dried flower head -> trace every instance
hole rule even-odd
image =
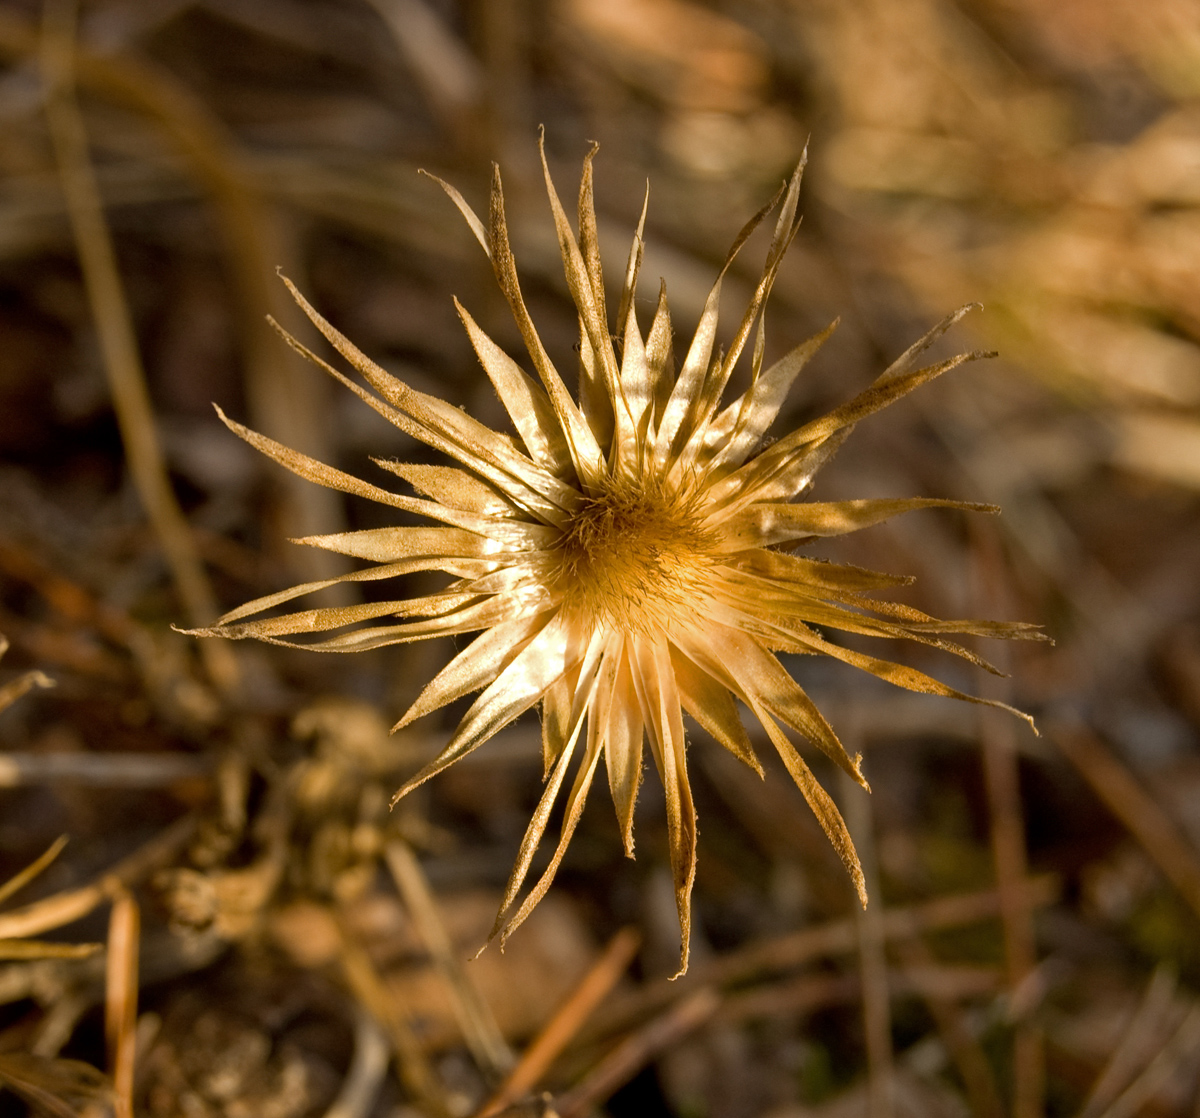
[[[402,727],[468,693],[480,692],[443,751],[399,790],[396,800],[470,752],[535,704],[542,706],[545,790],[520,848],[492,934],[504,938],[526,918],[554,878],[603,757],[627,854],[633,853],[633,812],[647,739],[665,790],[671,860],[686,970],[697,819],[688,782],[683,711],[744,763],[762,772],[733,700],[741,700],[756,716],[866,899],[859,862],[842,817],[785,731],[794,731],[865,787],[858,757],[850,757],[826,720],[775,657],[777,651],[826,654],[907,689],[979,702],[919,672],[830,642],[817,628],[920,641],[983,663],[944,635],[956,632],[1008,638],[1033,635],[1029,625],[939,620],[873,595],[911,580],[805,558],[791,550],[805,541],[852,532],[909,510],[935,506],[991,511],[987,506],[927,498],[796,502],[858,421],[977,353],[916,369],[918,355],[966,312],[965,307],[939,324],[850,402],[767,445],[763,439],[798,374],[831,332],[833,325],[764,369],[763,309],[784,254],[797,232],[802,161],[789,182],[740,232],[709,295],[693,339],[677,371],[664,290],[646,335],[633,313],[646,208],[628,259],[613,336],[610,330],[593,203],[592,150],[584,162],[575,235],[542,159],[566,277],[580,320],[580,390],[575,401],[545,350],[523,300],[508,236],[499,172],[494,175],[487,228],[453,187],[441,182],[482,245],[515,317],[538,379],[531,378],[455,303],[479,360],[512,420],[518,438],[491,430],[440,399],[414,390],[370,360],[288,285],[306,315],[370,386],[363,389],[286,335],[288,341],[397,426],[465,467],[376,463],[409,483],[423,498],[397,494],[325,466],[222,417],[233,431],[280,464],[311,481],[437,521],[438,527],[395,526],[299,540],[373,562],[374,567],[260,598],[228,614],[205,634],[272,641],[388,619],[301,646],[321,651],[348,652],[440,636],[481,631],[427,686],[397,725]],[[337,581],[372,581],[431,569],[455,576],[445,589],[427,596],[245,620]],[[761,277],[726,352],[714,351],[722,277],[751,233],[778,206],[779,213]],[[518,906],[518,896],[576,755],[557,848],[547,869]],[[749,390],[725,404],[723,392],[752,335]]]

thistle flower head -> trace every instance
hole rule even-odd
[[[373,563],[340,579],[294,587],[234,609],[205,634],[293,644],[297,635],[344,630],[302,646],[343,653],[452,634],[478,633],[424,689],[397,727],[479,691],[443,751],[399,790],[396,800],[473,750],[533,705],[541,704],[546,787],[523,841],[492,934],[505,939],[548,889],[579,820],[589,788],[603,759],[627,854],[633,852],[632,824],[646,740],[662,780],[685,970],[696,854],[696,816],[688,780],[683,712],[743,762],[762,772],[734,700],[748,706],[803,793],[866,901],[860,865],[840,814],[789,735],[790,730],[866,787],[859,764],[774,653],[823,653],[908,689],[978,702],[921,672],[831,643],[819,629],[917,640],[983,663],[945,635],[1035,636],[1025,625],[936,619],[874,596],[908,579],[804,558],[792,549],[812,539],[853,532],[909,510],[933,506],[983,510],[989,507],[927,498],[807,502],[797,500],[858,421],[977,353],[918,368],[918,356],[969,308],[944,320],[850,402],[766,445],[763,439],[796,378],[834,326],[764,368],[763,310],[784,253],[797,233],[802,160],[788,184],[738,233],[678,368],[664,290],[645,334],[633,312],[646,212],[634,236],[615,319],[607,308],[592,196],[592,151],[584,161],[575,233],[542,161],[565,274],[580,320],[579,393],[572,397],[526,310],[509,241],[499,172],[494,174],[487,227],[452,186],[441,182],[487,254],[520,330],[536,379],[491,340],[455,302],[476,354],[514,425],[517,438],[491,430],[438,398],[416,391],[373,363],[288,284],[300,307],[367,385],[356,384],[286,335],[288,341],[405,432],[456,461],[459,467],[376,463],[407,481],[421,496],[402,495],[325,466],[222,417],[232,430],[285,467],[315,482],[428,518],[438,526],[379,528],[300,540]],[[372,581],[424,570],[445,571],[453,581],[431,595],[247,620],[337,581]],[[714,351],[722,277],[753,230],[776,209],[774,232],[759,281],[726,352]],[[520,896],[534,855],[570,775],[560,836],[549,866],[524,897]],[[750,388],[730,401],[724,391],[742,356],[750,361]]]

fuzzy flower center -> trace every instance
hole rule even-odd
[[[712,559],[711,536],[699,528],[699,520],[688,502],[636,485],[614,483],[607,491],[586,501],[575,517],[561,543],[561,586],[566,603],[594,621],[636,632],[660,631],[694,616],[698,599],[704,598]]]

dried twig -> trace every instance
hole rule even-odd
[[[196,817],[189,815],[178,820],[113,867],[94,882],[81,888],[60,893],[11,912],[0,914],[0,939],[29,937],[68,924],[85,916],[104,902],[149,873],[171,861],[190,838],[196,826]]]
[[[1158,801],[1147,792],[1120,759],[1101,742],[1099,738],[1083,727],[1063,727],[1053,729],[1051,738],[1103,801],[1138,841],[1145,851],[1196,914],[1200,916],[1200,858]]]
[[[356,1017],[354,1051],[351,1064],[337,1096],[323,1118],[366,1118],[373,1108],[386,1075],[389,1055],[388,1037],[374,1017],[361,1008]]]
[[[216,757],[206,754],[168,753],[40,753],[7,752],[0,755],[0,788],[62,782],[98,788],[153,788],[168,785],[178,780],[210,776],[216,764]]]
[[[885,935],[874,835],[874,826],[870,803],[860,787],[845,774],[839,774],[839,781],[845,817],[860,858],[868,894],[876,899],[864,909],[855,905],[854,915],[857,933],[858,961],[862,984],[863,1019],[868,1061],[868,1111],[871,1118],[890,1118],[893,1113],[893,1057],[887,963],[884,951]],[[858,743],[847,734],[845,743],[852,754],[858,751]]]
[[[138,957],[140,941],[140,914],[136,901],[127,890],[121,889],[114,898],[109,926],[106,978],[105,1027],[109,1069],[114,1089],[116,1118],[133,1118],[133,1095],[138,993]]]
[[[444,979],[450,1000],[468,1046],[481,1069],[495,1082],[513,1065],[514,1057],[499,1029],[492,1011],[467,973],[451,942],[440,915],[436,901],[418,861],[406,843],[395,841],[385,846],[385,860],[405,904],[436,967]]]
[[[41,56],[42,70],[47,83],[46,117],[59,167],[61,180],[130,473],[165,555],[182,602],[194,626],[206,624],[217,615],[217,604],[187,523],[169,482],[157,433],[133,324],[88,150],[85,126],[74,97],[74,0],[52,0],[47,5]],[[206,641],[201,653],[212,681],[226,692],[236,686],[237,662],[229,649]]]
[[[578,1084],[557,1099],[556,1109],[561,1118],[580,1118],[606,1099],[663,1051],[708,1021],[720,1006],[719,996],[712,988],[705,987],[683,999],[677,1004],[627,1037]]]
[[[1104,1069],[1094,1082],[1078,1118],[1097,1118],[1116,1098],[1139,1068],[1143,1066],[1160,1034],[1164,1018],[1170,1009],[1176,985],[1175,975],[1171,969],[1160,965],[1155,971],[1138,1007]]]
[[[620,930],[611,940],[603,953],[530,1044],[498,1090],[479,1111],[477,1118],[490,1118],[536,1087],[556,1058],[567,1046],[591,1014],[625,972],[635,956],[641,942],[641,935],[631,926]]]

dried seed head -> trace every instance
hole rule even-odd
[[[346,475],[226,420],[230,428],[287,468],[318,483],[430,518],[439,526],[380,528],[301,540],[378,564],[336,579],[281,591],[234,610],[204,634],[294,643],[285,638],[346,630],[305,644],[316,650],[346,652],[438,636],[479,633],[428,685],[398,725],[480,691],[441,754],[403,785],[398,798],[468,753],[533,705],[541,704],[547,785],[520,849],[493,932],[502,939],[522,922],[552,882],[603,757],[626,850],[632,854],[633,807],[647,738],[665,789],[669,842],[686,969],[697,820],[687,775],[683,711],[741,760],[762,772],[733,700],[747,704],[803,793],[866,901],[861,870],[844,821],[785,731],[793,731],[865,787],[859,764],[774,655],[778,650],[826,654],[911,690],[979,702],[914,669],[844,648],[821,635],[827,629],[921,641],[983,664],[975,654],[946,639],[950,631],[1004,638],[1040,637],[1029,625],[936,619],[872,596],[906,579],[807,559],[786,550],[812,538],[856,531],[903,512],[934,506],[989,511],[988,507],[926,498],[799,503],[798,499],[857,422],[977,353],[917,369],[918,355],[966,311],[949,316],[849,403],[764,447],[764,439],[796,378],[833,326],[764,367],[762,312],[781,260],[796,231],[802,162],[786,187],[739,233],[726,268],[759,222],[776,206],[780,211],[759,284],[727,351],[713,360],[721,280],[719,276],[677,373],[665,293],[644,336],[632,308],[642,253],[642,228],[634,236],[616,323],[609,324],[593,208],[590,154],[581,184],[577,240],[546,170],[546,182],[567,280],[580,318],[581,393],[577,404],[551,361],[524,304],[506,231],[502,189],[495,174],[487,230],[458,192],[442,183],[474,231],[510,304],[538,379],[531,378],[457,306],[473,346],[521,441],[491,430],[442,401],[414,390],[372,362],[288,286],[310,319],[369,385],[365,389],[287,339],[404,431],[458,461],[460,469],[380,464],[409,481],[424,497],[405,496]],[[367,581],[432,569],[453,576],[445,590],[427,596],[245,620],[337,581]],[[518,904],[536,850],[572,767],[559,842],[548,867]],[[724,389],[752,334],[750,389],[723,406]]]

